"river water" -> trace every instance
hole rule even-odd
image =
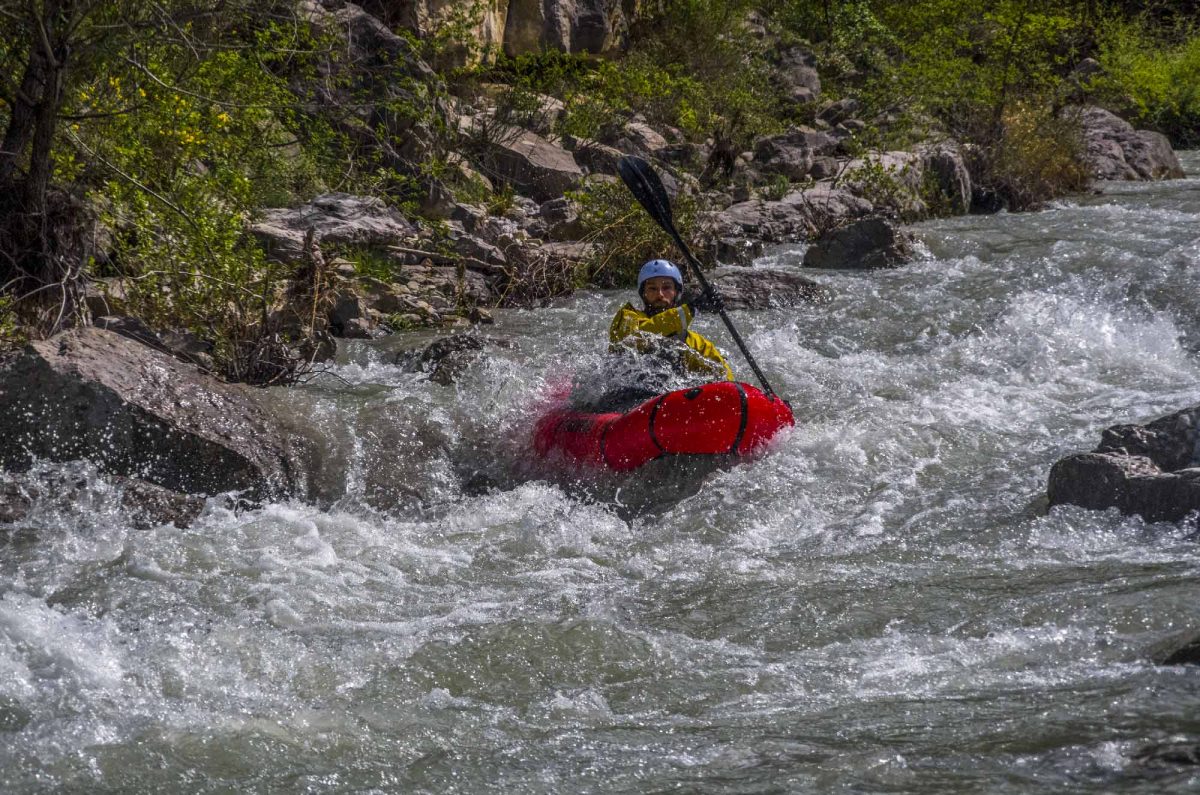
[[[1048,469],[1059,456],[1093,448],[1106,425],[1147,419],[1200,402],[1200,152],[1183,155],[1191,179],[1155,184],[1115,184],[1036,213],[958,218],[916,224],[920,261],[890,272],[809,274],[838,293],[831,306],[732,314],[777,390],[792,401],[800,424],[757,462],[705,472],[656,471],[619,481],[570,482],[526,466],[527,425],[543,396],[602,351],[608,319],[626,294],[588,292],[549,310],[501,313],[492,335],[513,341],[445,388],[392,363],[413,337],[348,347],[330,374],[271,398],[295,413],[324,445],[323,507],[288,502],[237,513],[215,498],[194,527],[135,530],[117,507],[114,487],[84,464],[46,468],[87,484],[81,498],[64,505],[48,497],[0,549],[0,792],[232,792],[1185,792],[1200,786],[1196,768],[1143,768],[1130,759],[1144,744],[1200,739],[1200,673],[1151,664],[1155,650],[1200,632],[1200,548],[1191,527],[1043,504]],[[748,381],[750,372],[712,318],[700,321]],[[798,267],[799,248],[768,255],[757,266]]]

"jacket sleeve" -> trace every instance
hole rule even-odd
[[[726,380],[731,381],[735,380],[731,369],[717,348],[712,342],[695,332],[691,332],[688,336],[687,345],[703,360],[688,363],[689,369],[695,372],[711,372],[715,369],[723,369]],[[720,367],[714,369],[714,364]]]
[[[693,317],[691,310],[682,306],[660,312],[651,317],[637,310],[630,304],[626,304],[615,316],[610,328],[610,342],[616,344],[635,334],[645,334],[670,337],[685,340]]]

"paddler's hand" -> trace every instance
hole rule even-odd
[[[724,303],[719,294],[710,287],[709,288],[695,295],[688,298],[685,302],[691,309],[694,314],[701,311],[718,313],[725,309]]]

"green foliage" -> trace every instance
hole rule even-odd
[[[580,220],[585,229],[584,240],[595,245],[595,254],[575,275],[576,283],[592,283],[604,286],[625,287],[636,282],[637,271],[644,262],[654,258],[675,256],[673,244],[668,236],[630,195],[627,188],[621,183],[596,182],[571,195],[580,206]],[[681,194],[673,203],[674,222],[686,241],[694,229],[698,207],[695,200]]]
[[[26,342],[26,336],[23,328],[19,325],[12,296],[6,295],[0,295],[0,354],[13,350]]]
[[[1178,145],[1193,147],[1200,145],[1200,30],[1190,23],[1164,32],[1140,18],[1129,20],[1111,17],[1104,20],[1098,27],[1098,58],[1105,71],[1089,86],[1111,105],[1125,111],[1136,124],[1163,132]]]

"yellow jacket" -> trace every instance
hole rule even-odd
[[[685,305],[662,311],[652,316],[636,308],[630,303],[626,303],[616,314],[610,327],[610,350],[631,349],[644,353],[648,352],[658,337],[668,337],[682,342],[688,349],[684,356],[684,365],[690,372],[717,375],[723,369],[727,380],[734,380],[732,371],[714,344],[689,328],[693,318],[690,308]]]

